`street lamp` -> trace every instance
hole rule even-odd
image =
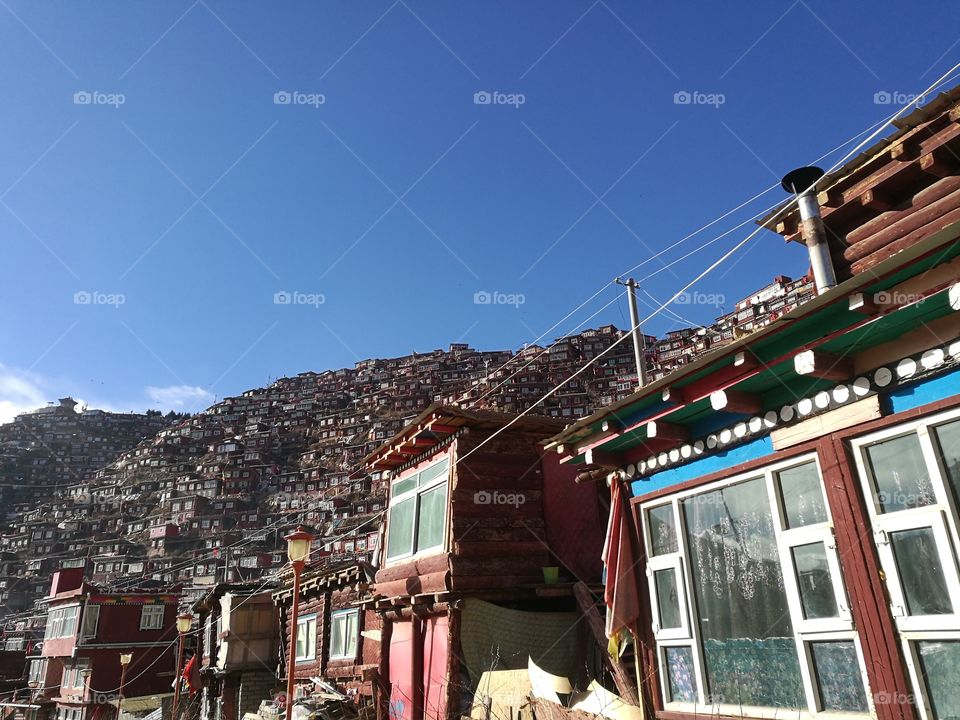
[[[132,659],[132,653],[120,653],[121,674],[117,705],[117,716],[119,717],[121,711],[127,666],[129,665]]]
[[[192,626],[193,616],[188,612],[178,614],[176,621],[176,626],[179,636],[179,645],[174,690],[172,710],[172,716],[175,720],[177,716],[177,709],[181,688],[181,675],[183,663],[185,635],[189,632]]]
[[[83,690],[81,698],[84,703],[87,701],[89,693],[89,680],[92,673],[91,668],[87,667],[80,670],[79,674],[83,681]]]
[[[294,582],[290,620],[290,640],[288,656],[286,706],[286,720],[292,720],[297,637],[297,631],[301,574],[305,563],[309,557],[313,536],[298,525],[297,530],[286,537],[288,558],[294,572]]]

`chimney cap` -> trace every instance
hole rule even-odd
[[[800,194],[813,186],[825,173],[821,168],[814,166],[806,166],[795,169],[783,177],[781,184],[784,190],[793,194]]]

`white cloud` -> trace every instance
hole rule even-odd
[[[0,423],[11,422],[17,414],[37,409],[46,405],[46,395],[42,388],[38,379],[30,373],[16,370],[0,363]]]
[[[204,409],[213,403],[214,398],[213,394],[201,387],[185,385],[175,385],[164,387],[147,386],[146,391],[149,398],[162,410],[193,411]]]

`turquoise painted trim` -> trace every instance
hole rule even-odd
[[[889,395],[893,413],[914,409],[960,393],[960,368],[956,368],[949,372],[893,391]]]
[[[721,471],[742,463],[760,458],[773,453],[772,438],[768,435],[739,446],[713,454],[688,464],[655,473],[647,478],[633,481],[631,489],[634,498],[654,491],[680,484],[699,477]],[[948,372],[892,391],[888,396],[893,414],[921,407],[960,393],[960,367]],[[723,426],[731,425],[728,417]],[[697,431],[693,436],[702,436]]]
[[[688,464],[656,473],[644,479],[636,480],[631,484],[631,491],[635,498],[653,491],[672,486],[752,460],[766,456],[773,453],[772,438],[768,435],[740,445],[714,454]]]

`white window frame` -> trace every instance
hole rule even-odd
[[[935,447],[931,431],[937,427],[960,419],[960,411],[954,410],[922,418],[879,431],[851,441],[857,471],[865,497],[874,535],[874,540],[887,580],[886,584],[891,600],[891,611],[899,629],[904,632],[960,630],[960,569],[957,564],[958,550],[960,543],[956,519],[957,510],[950,494],[949,482],[942,467],[942,460]],[[949,596],[954,612],[950,614],[918,616],[906,615],[906,603],[893,552],[888,540],[889,532],[932,527]],[[867,457],[867,448],[877,443],[916,434],[934,491],[936,502],[927,506],[883,513],[879,505],[874,480]]]
[[[77,621],[79,616],[80,604],[75,605],[57,606],[49,610],[45,633],[45,640],[61,638],[74,636],[78,630]],[[73,627],[72,632],[66,632],[68,625],[68,611],[73,611],[71,619]]]
[[[306,654],[301,655],[295,650],[295,663],[311,661],[316,659],[316,644],[317,614],[312,614],[298,617],[297,622],[297,643],[301,642],[301,638],[305,638],[304,643]],[[314,642],[309,642],[309,627],[311,624],[314,628],[313,632]]]
[[[450,499],[450,480],[453,464],[451,454],[447,453],[441,458],[436,458],[420,467],[411,469],[391,481],[390,500],[387,513],[387,531],[386,536],[389,540],[389,526],[393,509],[397,505],[410,499],[414,501],[412,526],[410,543],[411,551],[391,556],[388,539],[385,558],[387,564],[435,553],[445,550],[447,543],[447,509]],[[439,544],[423,548],[417,547],[417,537],[419,528],[420,502],[422,496],[445,483],[447,491],[444,513],[442,538]],[[447,463],[447,469],[424,485],[415,484],[413,488],[395,496],[392,488],[397,484],[412,477],[420,475],[445,462]]]
[[[358,608],[351,608],[332,612],[330,622],[330,638],[331,642],[329,653],[329,659],[334,660],[355,659],[358,651],[360,631],[360,614]],[[332,640],[334,636],[334,625],[341,622],[344,626],[342,636],[346,643],[346,647],[343,652],[335,653],[332,644]],[[348,636],[347,631],[349,627],[349,619],[352,617],[355,621],[355,630],[352,634]],[[350,647],[352,644],[352,651]]]
[[[99,624],[100,606],[88,603],[84,607],[81,623],[80,632],[81,639],[91,639],[96,637],[98,632]],[[92,624],[92,629],[87,627]]]
[[[933,716],[925,681],[921,678],[918,641],[960,641],[960,615],[958,569],[960,554],[960,514],[934,437],[936,428],[960,420],[960,409],[953,409],[913,420],[851,440],[850,445],[866,503],[882,568],[887,578],[885,584],[891,600],[891,612],[898,628],[919,717],[928,720]],[[894,556],[886,535],[899,530],[932,526],[954,614],[911,616],[906,615],[906,604]],[[927,506],[885,513],[881,512],[866,450],[872,444],[916,433],[934,491],[935,503]]]
[[[693,577],[683,515],[679,507],[683,500],[749,481],[763,479],[767,493],[797,652],[797,658],[807,706],[799,710],[799,717],[829,717],[840,714],[852,718],[865,718],[871,713],[872,705],[863,654],[849,611],[849,605],[835,547],[832,516],[826,494],[819,459],[816,452],[793,457],[746,472],[640,503],[640,514],[646,546],[651,549],[648,510],[669,503],[673,504],[677,553],[647,557],[648,571],[674,566],[674,556],[680,557],[679,570],[683,583],[681,615],[689,618],[688,637],[681,637],[677,629],[657,630],[658,610],[652,574],[649,583],[657,653],[658,672],[665,711],[773,718],[783,714],[783,708],[743,707],[711,697],[707,687],[705,662],[702,651],[702,640],[697,622],[696,597],[692,587]],[[821,641],[852,641],[857,651],[858,666],[868,709],[864,713],[822,710],[810,644]],[[824,544],[840,617],[811,620],[804,620],[791,547],[820,541]],[[812,461],[815,465],[827,519],[819,523],[793,528],[787,526],[777,475],[781,471],[806,464]],[[698,699],[696,703],[669,701],[669,678],[664,665],[665,647],[687,646],[692,648]]]
[[[142,607],[139,626],[140,631],[162,630],[164,621],[166,606],[162,604],[146,604]],[[159,612],[155,611],[159,608]]]

